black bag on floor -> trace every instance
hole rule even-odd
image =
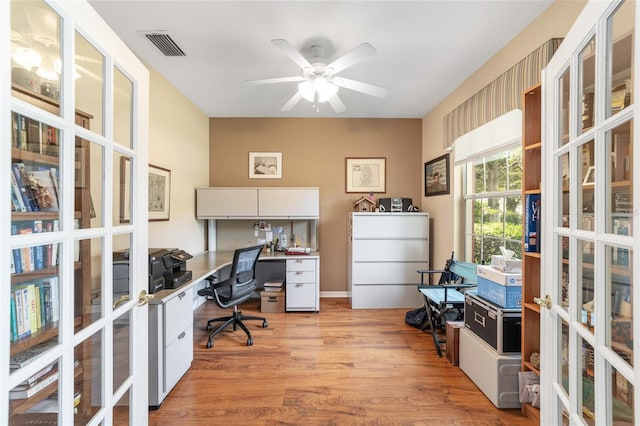
[[[422,330],[428,326],[428,320],[426,306],[421,307],[407,312],[405,316],[405,321],[407,324]]]

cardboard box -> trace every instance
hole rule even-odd
[[[272,313],[285,312],[285,292],[280,292],[262,291],[261,294],[261,312],[270,312]]]
[[[477,295],[504,308],[511,309],[517,309],[522,307],[522,274],[511,274],[502,272],[492,266],[478,265],[477,269],[478,283]]]
[[[464,328],[464,321],[447,321],[446,324],[446,358],[450,361],[452,365],[457,366],[459,363],[459,332],[461,328]]]

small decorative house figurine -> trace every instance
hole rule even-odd
[[[354,212],[374,212],[376,207],[376,202],[372,196],[363,196],[354,203]]]

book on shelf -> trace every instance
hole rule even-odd
[[[28,348],[16,354],[10,358],[10,368],[15,370],[26,366],[35,360],[40,355],[57,345],[57,338],[53,338],[46,341]]]
[[[43,280],[43,286],[45,290],[45,294],[48,293],[51,300],[50,306],[51,312],[51,321],[55,322],[59,320],[60,307],[59,290],[59,280],[57,276],[53,276]]]
[[[55,174],[52,174],[50,169],[38,170],[28,172],[28,184],[36,204],[39,211],[58,211],[58,201],[57,192],[55,188],[58,184],[54,184]]]
[[[24,381],[19,385],[13,388],[13,390],[25,390],[32,386],[40,380],[46,376],[54,370],[57,370],[57,361],[48,365]]]
[[[16,211],[24,212],[28,211],[25,205],[20,187],[19,187],[14,173],[11,173],[12,197],[12,201],[14,205]]]
[[[540,224],[540,217],[541,199],[540,194],[526,194],[525,199],[525,219],[524,252],[540,252],[540,232],[541,231]]]
[[[20,193],[21,194],[26,211],[33,211],[32,206],[30,199],[30,195],[27,191],[27,187],[23,183],[21,169],[19,165],[23,163],[13,163],[12,168],[13,174]]]
[[[30,152],[41,153],[41,135],[40,122],[36,120],[29,118],[25,118],[26,126],[26,149]]]
[[[11,341],[17,341],[19,336],[18,332],[17,321],[17,314],[15,300],[12,296],[10,299],[10,335]]]
[[[9,399],[12,400],[21,399],[25,399],[30,398],[50,385],[57,382],[59,374],[59,370],[56,370],[51,372],[46,376],[42,378],[37,382],[31,386],[24,390],[11,390],[9,393]]]
[[[283,290],[284,286],[284,281],[282,280],[270,280],[264,282],[264,291],[275,292],[279,292]]]

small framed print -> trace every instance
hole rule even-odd
[[[382,193],[386,192],[386,158],[346,158],[346,193]]]
[[[583,184],[591,184],[595,183],[595,166],[591,166],[587,169],[583,182]]]
[[[282,179],[282,152],[249,152],[249,179]]]
[[[425,192],[425,196],[441,195],[450,193],[449,176],[449,154],[446,154],[427,162],[424,164]]]
[[[170,170],[149,164],[149,180],[148,184],[149,188],[148,211],[149,221],[168,221],[170,210],[170,198],[171,174]]]

